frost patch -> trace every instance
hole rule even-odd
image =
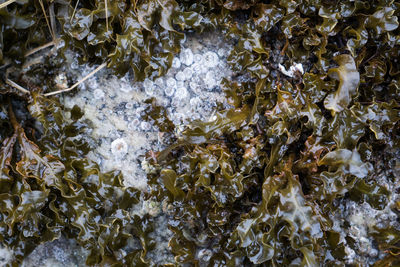
[[[283,74],[292,78],[294,78],[297,72],[298,73],[302,75],[304,74],[304,72],[303,65],[300,63],[295,63],[291,66],[290,66],[289,70],[286,70],[286,69],[283,65],[279,64],[279,69]]]
[[[4,247],[3,247],[1,248],[0,249],[0,266],[5,266],[10,263],[13,258],[13,252],[8,249]]]
[[[143,162],[147,152],[161,150],[166,146],[163,142],[162,134],[155,121],[144,119],[146,112],[152,106],[145,101],[153,97],[157,106],[164,108],[168,117],[176,126],[176,134],[179,135],[185,124],[196,119],[207,121],[216,109],[218,103],[226,105],[226,100],[219,85],[223,77],[231,77],[232,73],[226,61],[226,56],[231,48],[227,42],[222,39],[220,35],[214,33],[201,36],[191,37],[186,40],[180,53],[173,58],[171,68],[165,75],[154,80],[146,79],[142,82],[134,82],[132,76],[128,74],[121,79],[107,74],[93,76],[86,81],[74,96],[65,98],[65,107],[71,107],[76,104],[81,107],[84,112],[84,119],[91,122],[92,127],[87,130],[87,135],[92,138],[91,145],[93,149],[89,157],[100,165],[102,171],[121,170],[124,178],[124,185],[146,190],[147,186],[146,172],[150,171]],[[92,71],[93,67],[73,67],[72,71],[78,77]]]

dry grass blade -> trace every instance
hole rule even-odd
[[[53,35],[53,41],[57,42],[56,39],[57,35],[56,37],[56,23],[55,19],[56,17],[54,11],[54,3],[51,3],[49,7],[49,13],[50,23]]]
[[[82,83],[88,79],[96,73],[105,67],[106,67],[107,64],[105,63],[103,63],[90,73],[87,75],[82,79],[70,87],[68,88],[56,91],[44,94],[44,96],[49,96],[61,93],[70,91],[72,90]]]
[[[105,2],[105,9],[106,23],[106,28],[107,34],[109,30],[108,27],[108,0],[104,0]]]
[[[74,18],[77,7],[79,3],[79,0],[77,1],[72,14],[70,21],[71,24],[73,19]]]
[[[51,46],[55,45],[56,42],[60,40],[61,39],[57,39],[53,41],[52,41],[41,46],[35,48],[25,53],[24,57],[27,57],[39,51]]]
[[[6,83],[11,86],[21,91],[21,92],[29,94],[30,92],[30,91],[24,88],[16,83],[9,79],[6,79]]]
[[[9,0],[1,4],[0,5],[0,9],[5,7],[10,4],[14,3],[16,0]]]
[[[50,32],[52,36],[52,39],[55,40],[55,34],[52,30],[49,20],[44,7],[43,2],[42,0],[39,0],[40,5],[42,9],[43,13],[45,17],[46,22],[48,26]]]

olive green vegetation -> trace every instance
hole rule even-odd
[[[169,228],[174,234],[169,244],[177,264],[199,264],[198,250],[208,248],[209,266],[323,266],[344,266],[346,253],[334,220],[335,215],[342,212],[338,205],[350,199],[360,204],[366,202],[378,211],[387,208],[399,213],[400,201],[392,201],[395,205],[387,207],[396,192],[389,192],[376,177],[383,171],[388,183],[399,183],[393,161],[400,153],[400,64],[399,3],[392,1],[336,1],[310,0],[296,1],[220,0],[186,1],[182,0],[108,1],[106,13],[104,1],[26,1],[15,2],[0,11],[1,35],[0,41],[1,61],[18,67],[25,59],[25,52],[49,41],[49,28],[60,37],[59,56],[68,48],[80,51],[84,62],[104,63],[119,76],[132,69],[137,80],[164,74],[180,47],[180,42],[188,31],[202,32],[217,29],[235,44],[227,60],[239,77],[224,81],[221,85],[232,108],[227,110],[219,109],[215,121],[206,122],[194,121],[178,137],[164,110],[154,104],[144,118],[151,118],[165,132],[170,146],[166,149],[147,158],[156,170],[148,175],[151,192],[144,197],[168,202]],[[15,266],[39,244],[57,238],[63,233],[91,251],[86,264],[107,264],[139,266],[153,265],[145,254],[155,246],[148,235],[154,227],[151,218],[134,216],[130,212],[138,202],[140,193],[121,184],[122,177],[116,173],[101,174],[98,166],[84,157],[90,148],[80,134],[86,125],[79,119],[82,115],[78,107],[71,109],[71,120],[67,120],[57,99],[42,98],[40,89],[25,98],[17,98],[9,86],[2,84],[0,137],[3,143],[0,156],[1,171],[0,241],[15,251]],[[396,225],[376,225],[371,237],[377,245],[381,256],[374,266],[396,266],[400,264],[400,232]],[[305,67],[305,73],[289,78],[278,73],[275,59],[284,58],[286,67],[300,61]],[[24,102],[28,102],[29,118],[13,116]],[[347,245],[354,249],[356,241],[347,235]],[[363,264],[355,259],[354,265]]]

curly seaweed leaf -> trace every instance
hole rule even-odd
[[[352,151],[347,149],[337,149],[331,152],[330,152],[323,157],[318,163],[318,165],[327,165],[331,167],[335,167],[339,170],[343,171],[343,173],[348,173],[353,175],[359,178],[365,178],[371,170],[372,167],[370,163],[366,163],[362,161],[360,155],[356,149]]]
[[[3,193],[9,192],[13,179],[10,174],[11,161],[13,153],[14,144],[15,144],[17,137],[16,133],[14,135],[9,138],[6,138],[3,142],[0,152],[0,192]]]
[[[40,154],[40,150],[37,145],[27,139],[25,134],[22,128],[17,129],[18,135],[18,139],[21,150],[21,161],[16,164],[16,169],[22,176],[27,178],[29,177],[38,178],[43,181],[49,186],[56,186],[61,187],[62,183],[58,177],[60,173],[64,171],[64,165],[58,160],[54,157],[47,155],[43,158]]]
[[[399,25],[397,16],[393,16],[395,10],[390,7],[384,7],[380,9],[379,9],[372,14],[372,15],[367,18],[366,22],[366,26],[370,28],[375,29],[374,30],[378,36],[379,35],[385,32],[392,31],[398,28]]]
[[[331,110],[333,114],[343,111],[349,105],[351,101],[353,96],[357,95],[357,90],[360,80],[360,75],[357,69],[353,58],[349,55],[343,54],[335,57],[335,61],[339,64],[338,68],[329,69],[328,74],[333,78],[339,80],[339,84],[338,88],[336,92],[328,95],[324,100],[324,104],[327,109]]]
[[[241,126],[245,124],[250,114],[249,108],[245,106],[241,109],[233,110],[227,110],[215,115],[216,119],[209,122],[205,122],[195,121],[183,132],[184,140],[187,142],[194,144],[198,144],[206,142],[206,141],[219,136],[226,132],[231,132],[237,130]]]

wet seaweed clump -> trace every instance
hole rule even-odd
[[[65,237],[72,239],[89,251],[86,265],[149,266],[156,264],[147,255],[156,247],[151,235],[157,226],[150,215],[137,216],[135,209],[141,198],[162,203],[173,235],[169,243],[176,265],[225,266],[396,266],[400,264],[400,199],[398,189],[400,178],[400,68],[398,60],[400,51],[399,21],[400,5],[394,1],[270,1],[214,0],[190,1],[180,0],[92,1],[7,1],[0,5],[0,59],[2,75],[0,98],[0,170],[0,243],[14,251],[10,265],[17,266],[39,244]],[[66,49],[79,51],[81,61],[106,66],[120,76],[130,71],[135,80],[143,81],[145,91],[174,64],[173,58],[181,49],[184,38],[190,33],[212,32],[217,29],[234,47],[226,58],[235,76],[223,79],[219,84],[228,104],[216,106],[216,114],[209,121],[193,120],[181,131],[175,131],[173,120],[168,119],[166,111],[150,100],[151,107],[143,118],[152,121],[168,138],[169,147],[160,151],[148,151],[148,191],[140,191],[123,185],[119,172],[102,173],[98,165],[86,157],[92,149],[83,133],[87,126],[78,105],[68,109],[60,105],[59,96],[50,97],[57,89],[49,79],[66,59]],[[35,52],[51,47],[52,54],[38,64],[29,60]],[[188,65],[195,59],[183,49],[181,63]],[[114,145],[115,153],[125,153],[127,144],[120,141]],[[205,59],[209,66],[213,66],[216,56],[211,52]]]

